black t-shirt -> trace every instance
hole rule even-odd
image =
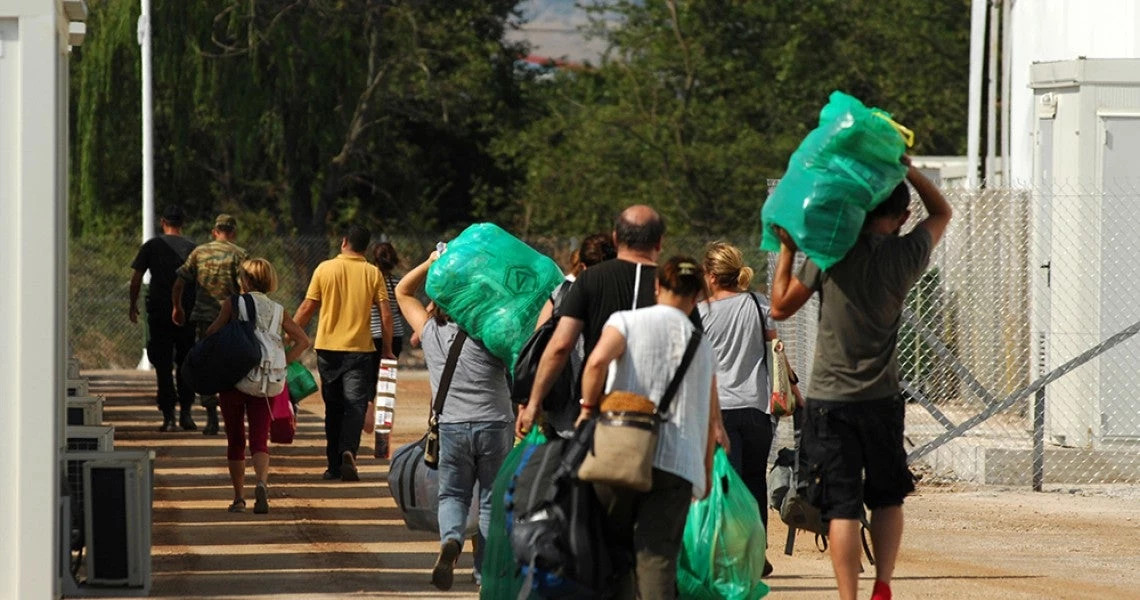
[[[146,299],[146,306],[148,313],[156,314],[169,313],[172,308],[170,302],[173,284],[176,278],[175,272],[183,263],[196,246],[194,242],[180,236],[162,234],[147,241],[140,248],[130,267],[137,271],[150,271],[151,279]],[[183,292],[182,301],[184,309],[191,311],[195,293],[195,285],[186,285]]]
[[[583,331],[585,356],[589,356],[599,340],[603,328],[610,315],[615,312],[634,308],[634,284],[638,285],[636,309],[656,304],[654,280],[656,276],[656,266],[635,263],[620,259],[611,259],[590,267],[581,273],[562,299],[558,313],[583,321],[585,325]],[[697,311],[693,311],[694,324],[700,329],[701,325]]]

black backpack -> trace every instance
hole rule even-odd
[[[564,282],[551,297],[555,307],[554,315],[534,332],[523,346],[516,361],[512,377],[511,396],[515,403],[524,404],[528,401],[538,367],[541,358],[561,319],[558,309],[566,290],[571,282]],[[574,379],[572,363],[568,360],[542,403],[543,410],[550,412],[558,412],[575,400]]]
[[[574,474],[588,451],[596,421],[592,419],[582,425],[571,439],[554,438],[544,444],[527,448],[506,494],[507,528],[512,550],[525,578],[519,597],[524,600],[532,593],[544,598],[588,599],[602,597],[611,589],[616,577],[630,568],[633,558],[609,545],[604,522],[604,511],[590,484],[578,481]]]
[[[788,532],[785,545],[785,554],[790,556],[793,552],[797,530],[802,530],[815,535],[816,544],[820,551],[825,551],[828,547],[828,531],[823,523],[820,510],[807,499],[807,481],[801,475],[807,468],[806,460],[800,451],[801,430],[799,425],[803,414],[798,410],[793,417],[794,429],[794,448],[783,448],[778,451],[776,459],[767,477],[768,499],[769,506],[778,512],[782,521],[788,526]],[[861,516],[861,535],[864,552],[870,564],[875,563],[868,537],[869,523],[865,511]]]
[[[246,294],[232,297],[233,319],[212,335],[200,341],[187,353],[182,372],[197,394],[212,394],[233,389],[236,383],[261,362],[261,346],[255,335],[256,319],[256,307],[251,296]],[[237,318],[239,298],[244,299],[249,320],[244,321]]]

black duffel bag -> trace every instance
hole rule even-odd
[[[197,394],[212,394],[233,389],[236,383],[261,362],[261,347],[255,335],[256,319],[256,307],[250,295],[232,297],[232,315],[238,315],[238,297],[245,301],[249,320],[232,319],[218,331],[200,341],[189,351],[182,367],[183,375]]]

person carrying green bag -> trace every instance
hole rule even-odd
[[[718,447],[713,460],[713,470],[709,497],[691,504],[686,522],[678,565],[677,579],[682,598],[689,600],[757,600],[766,596],[770,588],[760,579],[765,563],[766,533],[760,518],[758,503],[741,478],[733,469],[724,449]]]
[[[318,391],[318,386],[311,372],[299,361],[294,361],[288,365],[286,378],[290,400],[296,406],[301,400]]]

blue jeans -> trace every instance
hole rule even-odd
[[[438,514],[441,543],[454,539],[462,547],[475,484],[478,483],[480,491],[479,518],[479,530],[483,537],[487,537],[491,520],[492,490],[496,475],[513,444],[513,423],[499,422],[440,423],[439,496],[439,510]]]

